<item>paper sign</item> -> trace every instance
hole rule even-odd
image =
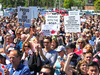
[[[42,35],[46,36],[53,35],[57,35],[58,25],[57,24],[53,25],[47,25],[49,24],[45,25],[42,25]]]
[[[56,24],[60,24],[60,15],[46,15],[46,24],[53,24],[51,25]]]
[[[31,12],[31,8],[25,7],[18,7],[18,22],[20,23],[24,22],[26,24],[31,24],[31,15],[32,17]]]
[[[0,11],[0,16],[3,17],[3,11]]]
[[[78,16],[64,16],[65,29],[65,32],[80,32],[80,17]]]
[[[79,11],[69,11],[68,14],[69,12],[69,16],[75,16],[79,15]]]

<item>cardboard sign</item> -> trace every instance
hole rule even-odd
[[[18,22],[20,23],[24,22],[26,24],[31,24],[31,8],[25,7],[18,7]]]
[[[65,29],[65,32],[80,32],[80,17],[76,16],[64,16]]]
[[[51,25],[56,24],[60,24],[60,15],[46,15],[46,24],[53,24]]]
[[[53,25],[54,24],[50,25],[46,24],[48,25],[42,25],[42,29],[41,32],[42,30],[42,35],[45,36],[53,35],[57,35],[58,25],[57,24]]]
[[[0,16],[3,17],[3,11],[0,11]]]

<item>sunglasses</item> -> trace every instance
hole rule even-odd
[[[26,47],[30,47],[28,46],[23,46]]]
[[[65,36],[69,38],[71,37],[69,36]]]
[[[80,43],[84,43],[82,42],[77,42]]]
[[[43,42],[48,44],[50,42]]]
[[[49,73],[44,72],[40,71],[39,74],[42,74],[43,72],[43,75],[49,75]]]
[[[81,36],[85,37],[87,36],[83,35]]]
[[[16,33],[19,34],[21,33]]]

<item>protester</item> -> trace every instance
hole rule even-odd
[[[67,62],[66,60],[64,67],[64,70],[67,75],[88,75],[87,72],[87,62],[83,60],[80,60],[78,63],[77,67],[77,71],[73,71],[69,70],[69,66],[71,58],[73,57],[73,53],[72,53],[68,54]]]
[[[42,68],[40,72],[39,71],[39,75],[54,75],[54,71],[53,67],[47,64],[43,66],[42,67]]]
[[[79,38],[77,41],[76,48],[74,52],[76,52],[77,55],[81,55],[84,47],[85,45],[85,40],[83,38]]]
[[[76,69],[77,64],[81,59],[81,57],[80,56],[76,54],[76,51],[75,53],[74,51],[76,47],[75,44],[76,43],[71,43],[67,45],[66,48],[66,54],[68,57],[68,54],[74,52],[73,57],[72,58],[69,65],[71,68]]]
[[[30,71],[28,67],[25,66],[20,62],[21,60],[20,52],[16,50],[12,50],[11,52],[10,50],[9,57],[11,64],[7,65],[6,66],[4,70],[4,73],[1,75],[13,75],[11,74],[18,75],[30,75]]]
[[[32,73],[32,71],[35,72],[30,74],[32,75],[32,74],[36,75],[36,73],[40,71],[41,67],[42,66],[48,64],[53,67],[55,63],[59,57],[58,55],[60,55],[62,59],[64,56],[64,61],[66,55],[66,60],[68,59],[68,55],[72,52],[74,52],[73,56],[70,63],[69,64],[70,67],[68,69],[72,71],[73,74],[74,70],[76,74],[81,74],[79,70],[75,68],[77,67],[75,66],[79,65],[80,62],[80,66],[78,67],[82,67],[81,64],[91,63],[92,61],[97,59],[100,64],[100,56],[99,52],[100,40],[100,23],[99,16],[97,15],[85,15],[85,14],[81,16],[80,21],[81,25],[80,32],[72,31],[74,32],[66,32],[66,27],[64,21],[64,16],[60,16],[60,25],[56,28],[60,28],[57,31],[57,35],[52,35],[50,34],[48,39],[47,37],[48,35],[44,36],[42,30],[43,30],[42,25],[45,25],[46,23],[46,19],[43,15],[42,13],[39,13],[37,18],[32,18],[31,23],[32,24],[27,27],[25,23],[26,22],[19,23],[18,20],[18,16],[15,15],[7,17],[7,16],[0,17],[0,53],[5,53],[6,55],[6,61],[5,63],[2,61],[5,65],[11,63],[9,58],[8,58],[10,51],[17,50],[23,55],[20,59],[24,59],[25,61],[20,61],[25,65],[29,67]],[[65,48],[66,46],[66,50],[56,51],[58,46],[59,48],[62,44]],[[62,62],[58,65],[62,66],[59,69],[64,67],[61,63],[65,63],[61,61]],[[60,71],[59,72],[59,74],[62,74],[63,69]],[[83,72],[87,75],[89,71],[87,71],[85,72],[87,73]],[[74,43],[74,47],[73,45],[69,43]],[[89,53],[88,53],[89,51],[93,51]],[[78,61],[82,59],[84,60],[80,61]],[[84,67],[86,67],[85,69],[88,67],[86,66]],[[24,62],[26,61],[27,59],[27,62]],[[52,37],[52,42],[51,40]],[[87,61],[82,61],[85,60]],[[16,63],[15,61],[14,63]],[[34,65],[34,69],[33,67]],[[45,72],[44,74],[46,74]],[[26,46],[28,47],[25,47]],[[32,47],[29,47],[30,46]],[[17,57],[16,58],[17,60]]]
[[[92,61],[92,63],[91,61],[88,65],[88,74],[91,75],[99,75],[99,66],[97,62]]]
[[[56,50],[58,46],[58,42],[56,38],[54,35],[55,38],[52,39],[51,48],[55,50]]]
[[[91,51],[87,51],[86,53],[85,51],[84,60],[87,61],[88,65],[93,59],[93,52]]]
[[[62,62],[60,61],[65,62],[67,57],[65,53],[65,47],[63,46],[58,46],[56,50],[58,52],[58,56],[56,61],[53,67],[55,70],[55,71],[54,75],[64,75],[63,71],[63,67],[59,64]]]
[[[56,51],[51,49],[51,45],[52,39],[49,37],[45,37],[43,41],[44,43],[44,47],[46,47],[41,50],[40,48],[40,55],[42,62],[43,65],[48,64],[52,66],[53,66],[57,58],[57,54],[58,55]]]

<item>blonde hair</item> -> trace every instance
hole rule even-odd
[[[93,48],[91,44],[86,44],[84,48],[82,49],[86,49],[88,51],[92,51],[93,53]],[[88,47],[89,46],[91,47]]]

